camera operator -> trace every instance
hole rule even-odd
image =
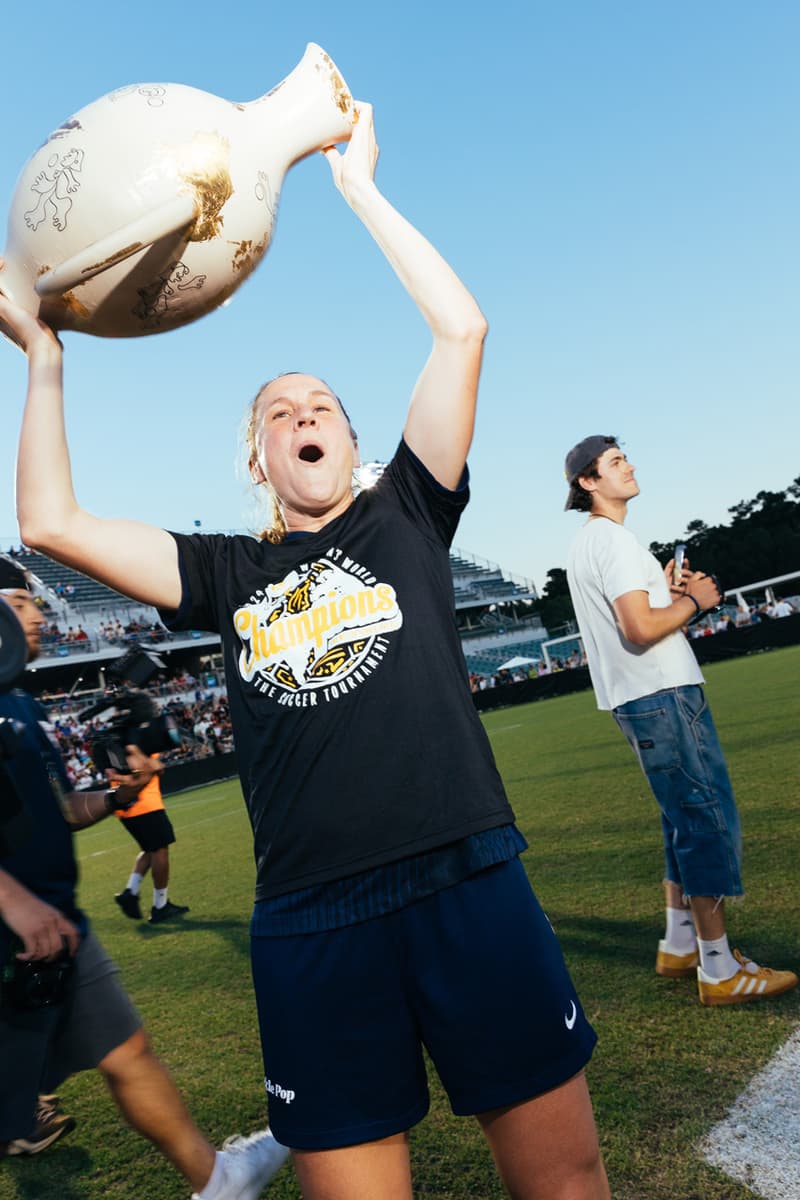
[[[173,827],[165,809],[157,772],[141,791],[132,805],[116,813],[127,831],[140,847],[127,883],[123,891],[115,895],[115,900],[124,914],[131,919],[141,919],[139,892],[148,870],[152,870],[153,902],[148,920],[152,925],[181,916],[189,911],[189,906],[174,904],[168,897],[169,867],[169,848],[176,840]],[[158,761],[155,755],[151,761]]]
[[[3,965],[0,1009],[0,1155],[37,1153],[73,1127],[71,1118],[57,1117],[53,1109],[39,1104],[43,1093],[52,1093],[71,1073],[96,1067],[101,1072],[121,1113],[135,1130],[151,1140],[187,1180],[201,1200],[254,1200],[289,1155],[267,1131],[231,1140],[218,1154],[195,1126],[167,1070],[152,1051],[140,1019],[118,979],[118,971],[92,933],[76,901],[77,868],[72,843],[72,830],[91,825],[132,801],[157,771],[157,765],[135,746],[127,746],[130,775],[111,772],[109,789],[72,793],[60,753],[48,735],[45,710],[26,692],[15,690],[0,694],[0,716],[13,720],[19,745],[4,762],[0,785],[23,800],[30,836],[17,839],[0,858],[0,961]],[[17,615],[26,638],[29,661],[37,656],[43,619],[28,588],[24,572],[0,556],[0,593]]]
[[[171,716],[159,711],[153,699],[142,689],[165,664],[155,655],[136,644],[108,669],[109,686],[104,697],[79,714],[81,719],[99,717],[103,722],[102,731],[91,741],[91,752],[95,765],[101,769],[125,765],[125,747],[133,743],[154,763],[159,763],[161,754],[181,744],[182,736]],[[157,771],[131,803],[116,808],[116,814],[140,848],[126,887],[114,897],[122,912],[131,919],[142,919],[139,892],[148,870],[152,870],[153,900],[149,921],[154,924],[182,916],[189,911],[189,907],[175,904],[168,899],[169,865],[169,847],[176,840],[173,828],[165,809]]]

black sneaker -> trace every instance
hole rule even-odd
[[[132,919],[141,919],[142,915],[140,906],[139,897],[133,893],[126,887],[124,891],[114,896],[115,900],[125,915]]]
[[[149,923],[157,923],[165,921],[175,917],[181,916],[190,911],[188,906],[177,905],[167,900],[165,905],[160,908],[152,907],[149,919]]]
[[[73,1130],[75,1126],[74,1118],[65,1114],[60,1114],[51,1110],[46,1113],[40,1113],[37,1119],[37,1125],[29,1137],[17,1139],[9,1142],[6,1151],[7,1156],[22,1155],[34,1155],[44,1150],[54,1143],[57,1139]]]

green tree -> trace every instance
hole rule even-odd
[[[548,570],[546,581],[540,599],[535,602],[534,609],[540,616],[544,625],[551,635],[568,623],[576,620],[569,592],[566,569],[558,567]]]
[[[685,541],[690,565],[694,568],[714,573],[719,579],[723,589],[743,585],[800,570],[800,476],[783,492],[761,490],[752,500],[742,500],[728,509],[732,519],[730,524],[711,527],[699,519],[690,521],[682,535],[676,534],[675,541]],[[663,564],[672,556],[674,542],[654,543],[649,548]]]

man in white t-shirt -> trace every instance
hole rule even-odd
[[[781,599],[776,602],[770,613],[773,618],[781,618],[793,615],[794,610],[790,604],[785,600]]]
[[[567,576],[599,709],[610,710],[635,752],[660,807],[665,850],[666,931],[657,951],[656,972],[668,976],[697,976],[701,1003],[714,1006],[777,995],[798,985],[797,974],[759,966],[728,946],[723,898],[741,894],[741,836],[738,815],[724,759],[702,685],[703,677],[682,629],[692,617],[719,603],[720,595],[713,577],[684,569],[674,574],[673,560],[664,569],[624,526],[628,501],[640,493],[633,468],[613,437],[597,435],[585,438],[566,455],[566,474],[570,489],[566,507],[590,514],[570,548]]]

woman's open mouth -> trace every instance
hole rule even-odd
[[[323,449],[315,444],[311,443],[302,447],[298,456],[301,461],[311,463],[317,463],[324,455]]]

